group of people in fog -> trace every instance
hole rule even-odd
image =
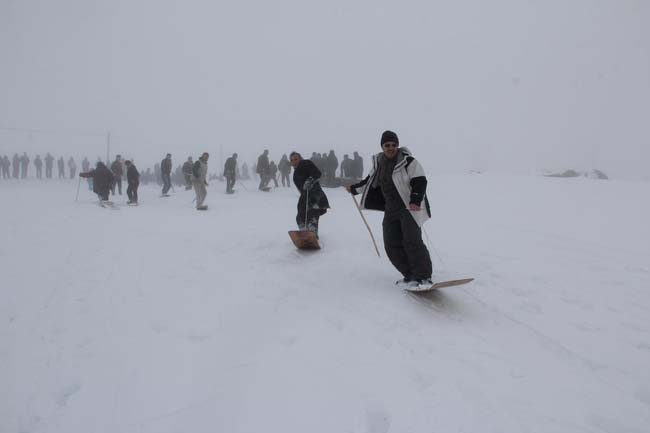
[[[20,157],[16,152],[11,159],[6,155],[0,157],[0,165],[1,177],[4,179],[24,179],[29,177],[30,164],[33,164],[36,171],[35,176],[39,179],[43,179],[43,169],[45,166],[45,178],[49,179],[53,178],[54,158],[49,152],[42,159],[40,155],[36,155],[33,162],[25,152]],[[77,170],[77,165],[74,158],[70,157],[66,162],[62,156],[57,160],[58,178],[66,178],[65,170],[67,166],[70,179],[75,178]]]
[[[133,162],[129,160],[122,160],[121,155],[116,155],[116,158],[109,169],[102,161],[97,161],[95,169],[82,171],[78,176],[89,179],[89,185],[102,201],[109,201],[109,193],[116,194],[122,195],[122,179],[124,174],[126,174],[127,188],[126,192],[128,199],[127,204],[132,205],[137,205],[138,201],[138,189],[140,182],[140,174]]]
[[[227,181],[226,191],[232,194],[237,179],[250,180],[253,174],[260,177],[260,189],[267,189],[272,182],[275,187],[291,187],[291,166],[287,154],[283,154],[277,163],[271,159],[268,149],[253,164],[252,174],[245,162],[239,167],[236,153],[228,157],[220,174],[207,176]],[[62,155],[58,159],[48,153],[43,157],[36,155],[33,160],[24,152],[23,155],[14,154],[12,159],[8,155],[0,156],[0,167],[1,177],[5,179],[24,179],[30,177],[30,169],[33,165],[34,177],[50,179],[55,177],[53,170],[57,169],[56,177],[60,179],[75,178],[79,170],[76,161],[72,156],[66,160]],[[167,194],[174,184],[192,189],[192,167],[195,161],[190,155],[185,163],[173,169],[171,154],[168,154],[160,163],[154,164],[153,169],[147,168],[140,176],[140,181],[145,184],[150,183],[159,183],[163,188],[163,195]],[[340,164],[333,150],[327,154],[314,152],[311,159],[323,174],[322,184],[328,184],[338,178],[345,179],[360,179],[363,173],[363,160],[356,151],[353,160],[346,154]],[[115,177],[115,184],[111,187],[111,191],[117,189],[118,194],[122,195],[123,181],[126,175],[126,162],[118,154],[114,161],[106,162],[98,157],[95,162],[103,162]],[[81,163],[81,172],[91,171],[91,162],[85,156]],[[335,175],[340,167],[339,176]],[[334,182],[331,186],[340,186]]]
[[[339,163],[338,158],[333,150],[330,150],[329,154],[320,154],[316,152],[312,153],[311,160],[322,173],[325,181],[331,180],[336,178],[336,172],[340,167],[340,178],[354,178],[358,179],[362,177],[363,173],[363,158],[355,151],[353,155],[353,159],[349,158],[349,154],[345,154],[343,160]]]
[[[324,186],[333,187],[341,186],[342,182],[347,179],[360,179],[363,174],[363,158],[356,152],[354,152],[354,159],[350,159],[346,153],[343,160],[340,164],[334,151],[330,150],[329,154],[313,152],[310,160],[322,174],[321,182]],[[270,182],[274,182],[275,187],[279,187],[278,176],[283,187],[291,187],[290,176],[292,165],[286,154],[283,154],[277,165],[270,159],[268,150],[265,150],[258,158],[255,167],[255,172],[260,176],[259,190],[268,190]],[[340,166],[340,175],[336,176],[337,170]]]
[[[283,154],[277,164],[272,160],[268,148],[258,156],[252,171],[259,176],[259,190],[270,192],[271,181],[277,189],[281,180],[282,187],[296,186],[300,194],[297,204],[296,223],[301,230],[313,231],[318,237],[319,221],[330,207],[329,200],[322,187],[344,187],[353,195],[361,194],[360,208],[385,212],[382,225],[385,250],[390,261],[403,277],[397,284],[410,286],[431,284],[432,266],[429,253],[422,239],[422,226],[431,214],[426,193],[427,181],[423,168],[407,149],[400,147],[397,133],[385,130],[380,139],[381,151],[373,156],[372,167],[368,175],[364,178],[363,158],[355,151],[351,159],[346,153],[340,163],[333,149],[328,154],[313,152],[310,159],[306,159],[298,152]],[[89,186],[102,201],[108,201],[110,194],[122,194],[122,182],[126,177],[128,204],[138,204],[138,189],[141,179],[146,183],[156,181],[162,186],[161,196],[168,197],[174,183],[185,186],[186,190],[194,189],[197,210],[207,210],[206,200],[208,180],[217,178],[226,182],[226,193],[233,194],[237,179],[251,179],[247,164],[238,165],[238,154],[234,153],[226,159],[220,175],[212,176],[208,174],[209,153],[204,152],[195,162],[191,156],[173,171],[172,155],[168,153],[154,168],[153,174],[149,168],[141,175],[132,160],[123,160],[119,154],[108,166],[98,158],[93,170],[87,158],[82,159],[80,177],[89,179]],[[42,159],[39,154],[31,161],[27,154],[9,159],[6,155],[0,158],[0,168],[4,179],[28,177],[30,163],[34,164],[37,178],[42,178],[44,165],[46,178],[52,178],[55,158],[49,153]],[[67,162],[61,157],[57,160],[58,178],[65,178],[65,168],[67,164],[69,178],[75,178],[77,169],[76,163],[71,156]],[[289,177],[293,167],[293,178]]]

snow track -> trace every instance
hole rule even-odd
[[[0,225],[6,233],[0,246],[3,301],[0,305],[0,401],[0,432],[329,432],[377,433],[398,432],[644,432],[650,424],[650,242],[650,206],[638,198],[650,196],[648,183],[483,175],[447,175],[429,178],[434,217],[426,229],[440,256],[430,251],[439,278],[475,277],[472,284],[420,295],[405,293],[392,285],[399,277],[384,257],[378,259],[353,203],[342,190],[327,190],[333,209],[321,219],[322,251],[297,252],[285,232],[294,226],[296,197],[294,188],[258,193],[252,184],[233,195],[221,194],[223,185],[215,181],[208,190],[208,212],[195,211],[190,190],[161,199],[157,188],[142,186],[140,207],[121,206],[121,213],[101,209],[87,189],[74,204],[75,182],[5,182],[0,185]],[[367,213],[367,219],[381,243],[381,214]]]

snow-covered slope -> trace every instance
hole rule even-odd
[[[426,226],[436,273],[439,279],[472,276],[475,282],[422,296],[406,294],[392,284],[399,276],[384,257],[378,258],[350,197],[341,190],[327,190],[333,209],[321,219],[322,251],[306,254],[293,249],[286,232],[294,227],[297,191],[290,189],[261,193],[250,183],[233,195],[223,195],[224,185],[214,182],[208,193],[209,212],[194,211],[191,192],[179,191],[170,198],[160,198],[158,188],[141,187],[141,207],[103,210],[83,185],[79,202],[74,203],[77,181],[0,183],[0,274],[2,281],[0,323],[0,433],[72,432],[373,432],[645,432],[650,422],[650,185],[646,183],[485,175],[436,175],[429,180],[434,217]],[[366,213],[377,238],[381,243],[381,213]]]

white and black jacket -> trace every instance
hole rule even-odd
[[[422,167],[416,159],[412,156],[407,148],[401,147],[397,156],[398,160],[392,174],[392,180],[407,209],[411,203],[420,206],[420,211],[409,211],[420,227],[431,217],[430,207],[426,194],[427,181]],[[360,182],[350,187],[353,194],[362,194],[360,207],[364,209],[385,211],[385,200],[378,184],[375,179],[378,172],[378,167],[384,157],[383,152],[373,156],[373,163],[372,168],[368,176]]]

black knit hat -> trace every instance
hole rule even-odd
[[[393,142],[399,145],[399,140],[397,135],[394,131],[387,130],[382,133],[380,145],[383,147],[383,144],[387,142]]]

